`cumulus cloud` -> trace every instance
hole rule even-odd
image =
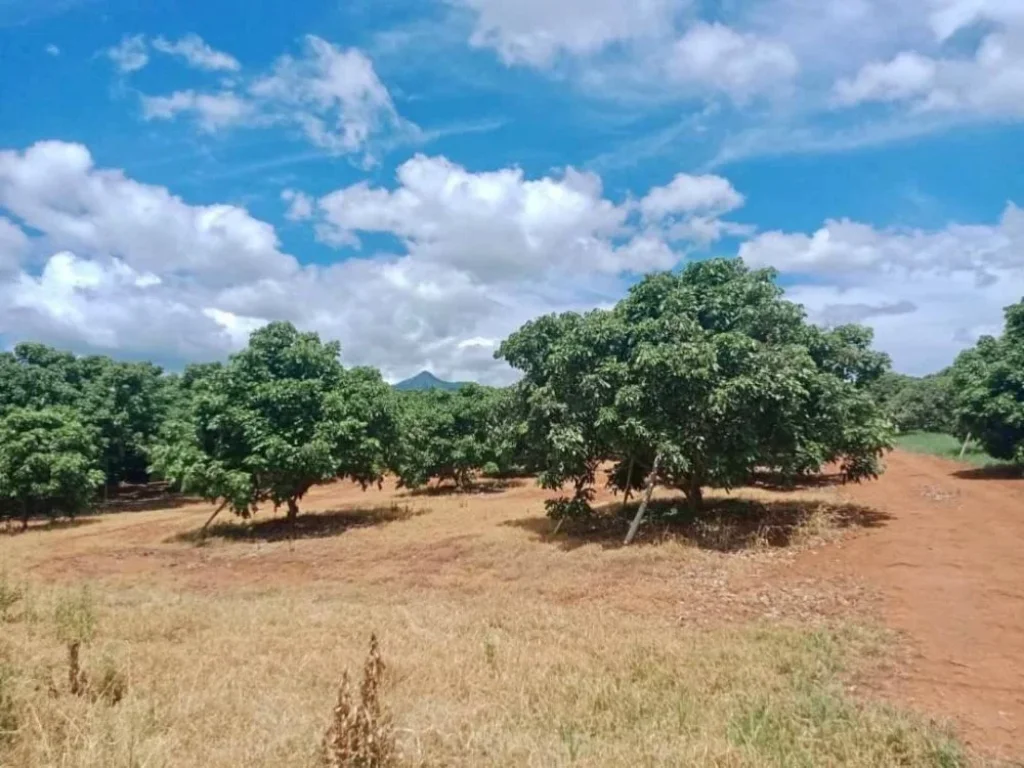
[[[837,105],[849,107],[869,102],[884,102],[909,105],[914,112],[1002,116],[1024,116],[1024,5],[1014,0],[928,0],[921,14],[921,22],[932,34],[932,40],[918,39],[917,47],[862,63],[853,73],[838,79],[833,90],[833,100]],[[955,34],[972,30],[976,44],[970,49],[948,43]]]
[[[917,374],[935,371],[951,363],[956,353],[984,333],[1001,327],[1002,308],[1024,296],[1024,211],[1011,203],[995,225],[950,225],[937,231],[884,229],[846,220],[828,222],[813,234],[770,232],[761,234],[741,246],[739,254],[753,266],[773,266],[790,275],[787,296],[807,306],[812,319],[826,323],[862,321],[875,328],[877,345],[892,355],[898,369]]]
[[[319,224],[337,238],[386,231],[403,242],[402,254],[365,253],[327,265],[301,265],[281,250],[274,227],[234,205],[192,205],[163,188],[134,181],[119,170],[97,168],[85,146],[43,141],[23,151],[0,151],[0,207],[10,218],[0,219],[0,254],[8,274],[0,284],[0,333],[10,338],[32,337],[73,349],[149,357],[170,363],[219,358],[242,345],[249,330],[271,319],[285,319],[342,341],[347,362],[380,366],[391,377],[401,377],[426,366],[445,376],[507,382],[511,372],[492,357],[495,342],[541,312],[587,308],[614,300],[625,288],[623,274],[675,265],[681,257],[656,231],[640,226],[637,202],[629,198],[619,204],[604,198],[600,177],[572,170],[532,180],[514,168],[474,174],[442,158],[416,157],[401,167],[395,190],[356,185],[315,201],[297,189],[284,192],[295,219],[314,214]],[[49,255],[37,271],[21,257],[28,251]],[[723,193],[709,184],[708,204]],[[695,198],[675,206],[705,208]]]
[[[798,73],[799,65],[796,57],[785,43],[764,39],[749,33],[740,33],[722,24],[698,23],[688,29],[680,39],[674,43],[668,57],[666,67],[669,77],[675,82],[720,90],[740,99],[746,98],[773,84],[790,80]]]
[[[141,95],[143,115],[146,120],[170,120],[182,116],[191,117],[204,132],[214,132],[230,127],[293,126],[313,144],[331,153],[361,155],[366,165],[374,163],[373,147],[378,139],[391,141],[419,137],[418,128],[398,115],[388,91],[377,75],[370,59],[357,48],[342,49],[319,37],[311,35],[305,38],[301,56],[284,55],[278,58],[268,72],[249,78],[235,78],[216,91],[181,90],[165,95]],[[154,48],[184,57],[191,64],[200,68],[236,71],[241,67],[234,58],[210,48],[193,34],[173,44],[161,38],[153,42]]]
[[[140,70],[148,64],[149,60],[146,41],[142,34],[131,36],[126,36],[116,45],[106,50],[106,54],[121,73],[126,74]]]
[[[18,266],[24,253],[28,250],[29,241],[22,229],[5,217],[0,216],[0,276]]]
[[[743,205],[744,198],[727,179],[716,175],[703,175],[697,176],[681,173],[676,175],[668,185],[651,189],[639,203],[640,210],[647,219],[662,219],[670,215],[683,213],[706,212],[726,213]]]
[[[418,155],[398,168],[396,189],[385,189],[361,183],[328,194],[319,201],[322,239],[340,245],[358,244],[360,233],[387,233],[400,239],[409,254],[419,260],[451,266],[483,280],[515,279],[546,272],[615,274],[669,268],[681,258],[666,246],[661,228],[689,220],[689,214],[700,212],[710,219],[740,205],[743,199],[724,178],[709,176],[677,176],[669,186],[653,189],[641,201],[616,204],[604,197],[601,179],[595,174],[569,168],[559,175],[528,179],[520,168],[474,173],[443,158]],[[632,217],[637,207],[654,230],[639,230]]]
[[[612,43],[658,35],[672,26],[674,12],[683,4],[672,0],[566,0],[558,3],[547,0],[457,0],[460,4],[475,13],[475,24],[471,39],[473,46],[494,48],[505,63],[543,67],[551,65],[560,54],[587,55],[598,53]]]
[[[176,91],[168,96],[142,96],[143,117],[147,120],[170,120],[181,114],[192,114],[203,131],[212,133],[224,128],[246,121],[254,112],[254,106],[230,91],[223,91],[216,93],[198,93],[194,90]]]
[[[24,151],[0,151],[0,207],[41,233],[50,249],[105,254],[122,260],[129,267],[144,272],[191,274],[213,283],[228,283],[264,275],[285,276],[296,269],[295,259],[282,253],[274,227],[253,217],[243,208],[230,205],[192,206],[162,187],[143,184],[127,178],[121,171],[95,168],[90,152],[80,144],[51,141],[37,143]]]
[[[288,204],[288,208],[284,217],[290,221],[304,221],[312,218],[314,214],[315,202],[311,196],[301,191],[290,189],[284,189],[281,194],[281,199]]]
[[[305,38],[303,55],[296,57],[285,55],[276,61],[270,73],[255,80],[249,87],[250,95],[277,113],[280,119],[289,119],[297,124],[313,144],[337,153],[350,153],[363,150],[374,133],[412,131],[413,127],[398,116],[388,91],[377,75],[372,63],[364,53],[354,48],[342,49],[317,36],[310,35]]]
[[[1024,28],[1018,30],[994,32],[985,37],[971,58],[932,58],[909,52],[901,53],[891,60],[866,64],[854,77],[840,80],[835,86],[835,97],[839,104],[849,106],[867,102],[907,102],[920,112],[952,112],[1003,115],[1024,115]]]
[[[294,189],[282,194],[300,220],[310,215],[326,237],[351,244],[370,233],[390,235],[400,244],[400,253],[349,253],[331,265],[301,265],[281,250],[274,227],[234,205],[192,205],[163,188],[134,181],[117,170],[97,168],[86,147],[45,141],[22,151],[0,151],[0,321],[0,333],[9,338],[31,337],[74,349],[153,358],[169,363],[219,358],[242,345],[251,329],[271,319],[284,319],[342,341],[346,362],[376,365],[394,379],[427,367],[444,376],[502,382],[512,374],[491,356],[496,342],[536,314],[611,304],[623,294],[631,274],[675,266],[687,252],[673,241],[678,227],[690,227],[692,240],[705,225],[719,234],[740,226],[719,218],[742,205],[743,196],[723,177],[677,175],[664,185],[617,202],[606,198],[599,176],[570,169],[533,179],[517,168],[474,173],[441,157],[417,156],[399,168],[393,188],[356,184],[315,200]],[[813,320],[828,324],[861,320],[876,329],[879,346],[894,355],[898,369],[921,374],[941,367],[981,333],[1000,327],[1001,308],[1024,295],[1024,211],[1011,203],[994,225],[950,225],[938,230],[880,229],[853,221],[828,221],[815,233],[764,232],[740,246],[740,254],[753,266],[772,265],[786,272],[787,296],[806,305]]]
[[[545,70],[566,69],[598,94],[624,94],[637,89],[648,93],[660,91],[665,98],[703,92],[724,93],[741,102],[755,95],[767,95],[766,87],[793,78],[799,68],[797,58],[785,43],[749,31],[697,20],[698,5],[690,0],[572,0],[554,3],[544,0],[453,0],[471,13],[474,23],[469,42],[476,47],[493,49],[507,65],[523,65]]]
[[[211,71],[224,71],[235,72],[240,70],[241,66],[237,59],[229,54],[214,49],[199,36],[193,33],[184,36],[177,41],[173,42],[163,37],[157,37],[151,42],[154,49],[166,54],[181,57],[189,66],[199,69]]]

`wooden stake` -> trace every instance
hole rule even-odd
[[[644,498],[631,524],[624,541],[624,545],[629,545],[634,538],[639,528],[644,516],[652,495],[661,459],[660,451],[655,457],[652,468],[647,480]]]

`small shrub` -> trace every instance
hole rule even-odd
[[[585,494],[577,497],[552,499],[545,502],[547,516],[553,520],[560,521],[567,520],[579,520],[591,517],[594,513],[589,501],[589,495]]]
[[[392,722],[381,701],[381,688],[385,666],[381,658],[377,638],[373,634],[370,641],[369,653],[364,666],[358,702],[353,699],[348,671],[344,672],[339,686],[337,703],[334,708],[331,723],[324,737],[321,762],[324,768],[385,768],[396,765],[397,759]]]
[[[91,641],[95,635],[96,625],[96,618],[91,594],[85,587],[76,596],[65,596],[57,604],[55,615],[58,639],[68,647],[68,669],[69,687],[72,694],[79,695],[85,693],[87,688],[87,678],[81,667],[80,656],[81,646]]]

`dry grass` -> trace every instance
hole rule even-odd
[[[622,551],[593,540],[551,539],[543,530],[543,494],[525,485],[500,494],[400,498],[419,514],[387,515],[370,525],[344,525],[336,535],[290,540],[220,536],[201,548],[181,539],[209,514],[206,506],[105,518],[89,526],[0,538],[0,572],[7,564],[10,602],[0,629],[0,766],[85,768],[173,766],[307,768],[319,764],[343,672],[361,665],[368,636],[376,632],[389,665],[379,693],[394,729],[399,766],[953,766],[966,763],[958,745],[942,728],[850,692],[859,675],[886,666],[891,638],[856,616],[838,621],[825,598],[804,584],[764,585],[783,548],[754,540],[742,552],[648,529],[647,545]],[[81,649],[81,666],[90,679],[122,679],[121,699],[70,695],[58,605],[65,605],[82,580],[90,581],[95,623]],[[808,547],[835,534],[817,501],[790,537]],[[337,492],[321,492],[312,505],[332,511],[343,507]],[[359,496],[346,496],[346,505],[366,505]]]

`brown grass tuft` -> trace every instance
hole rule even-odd
[[[331,723],[324,737],[322,764],[327,768],[386,768],[397,763],[392,722],[381,701],[381,689],[385,666],[380,654],[378,641],[375,634],[371,636],[369,652],[364,665],[359,702],[353,702],[348,671],[343,672]]]

